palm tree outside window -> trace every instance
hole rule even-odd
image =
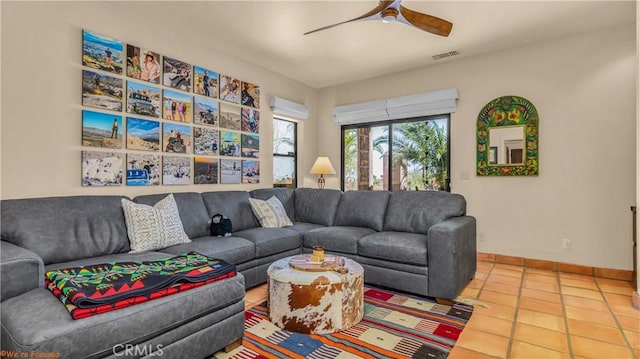
[[[344,126],[342,128],[342,164],[343,168],[342,187],[344,191],[353,190],[450,190],[450,165],[449,116],[445,115]]]

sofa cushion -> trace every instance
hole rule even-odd
[[[17,246],[5,241],[0,241],[0,302],[12,297],[25,293],[32,289],[44,286],[44,265],[41,258],[31,251]]]
[[[463,216],[466,210],[466,204],[465,199],[461,195],[440,191],[396,191],[391,194],[385,218],[383,230],[388,231],[408,232],[413,233],[427,234],[428,229],[433,225],[452,217]]]
[[[327,226],[317,224],[301,222],[295,222],[292,227],[288,227],[286,228],[292,229],[304,234],[305,233],[311,230],[318,228],[324,228]]]
[[[402,232],[379,232],[365,236],[358,241],[358,255],[368,257],[403,263],[427,266],[427,235]]]
[[[201,194],[208,212],[209,218],[214,215],[219,213],[227,216],[232,222],[232,229],[234,233],[246,229],[258,227],[259,225],[252,212],[249,200],[250,196],[248,192],[242,191],[226,191],[222,192],[206,192]]]
[[[325,251],[333,252],[337,252],[349,254],[357,254],[357,250],[358,240],[363,237],[376,232],[372,229],[361,227],[333,226],[335,227],[327,227],[310,230],[304,234],[304,247],[308,248],[312,248],[315,246],[320,246],[324,247]]]
[[[295,214],[294,210],[295,208],[294,195],[295,193],[293,189],[287,188],[263,188],[250,191],[250,197],[259,199],[266,200],[274,196],[280,200],[284,207],[287,213],[287,215],[291,220],[295,220]]]
[[[260,258],[301,247],[302,235],[298,232],[288,228],[253,228],[233,233],[235,236],[245,238],[255,244],[255,257]]]
[[[130,250],[124,216],[120,202],[123,196],[69,196],[61,197],[3,200],[1,204],[1,239],[30,250],[40,256],[45,264],[61,262],[102,255],[126,252]]]
[[[245,291],[243,275],[237,276],[212,283],[179,293],[117,310],[74,321],[68,311],[60,301],[45,288],[40,288],[2,302],[1,320],[2,324],[1,335],[3,348],[14,348],[25,352],[60,353],[60,358],[72,358],[105,357],[113,355],[113,346],[134,343],[160,336],[180,326],[186,326],[211,313],[224,313],[217,321],[222,321],[241,310]],[[232,312],[226,308],[236,308]]]
[[[391,192],[385,191],[347,191],[342,194],[335,217],[334,225],[339,226],[348,226],[367,227],[378,231],[382,230],[388,199]]]
[[[295,221],[319,224],[327,226],[333,225],[336,211],[341,196],[341,192],[337,190],[328,189],[296,188],[294,197],[295,203]]]
[[[255,258],[255,245],[250,241],[236,236],[222,237],[215,237],[207,236],[193,239],[191,243],[178,245],[163,249],[165,252],[177,255],[191,251],[195,251],[212,258],[221,259],[234,264],[240,264],[251,260]]]
[[[136,253],[164,248],[173,245],[191,242],[184,230],[176,204],[172,193],[165,198],[158,202],[153,206],[136,203],[126,199],[121,200],[126,222],[129,240],[131,249],[130,253]]]
[[[253,198],[249,199],[252,210],[254,214],[263,228],[279,228],[287,226],[292,226],[293,224],[289,218],[282,204],[278,198],[273,195],[270,199],[264,200]]]
[[[203,200],[199,193],[189,192],[183,193],[173,193],[174,198],[179,210],[181,220],[185,231],[190,239],[209,235],[209,221],[211,216],[209,216]],[[169,193],[163,194],[144,195],[135,197],[133,202],[152,206],[167,196]]]

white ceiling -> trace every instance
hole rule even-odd
[[[306,36],[301,35],[313,29],[357,17],[376,7],[377,0],[337,1],[282,1],[258,0],[248,1],[155,2],[153,7],[147,2],[127,2],[127,10],[168,23],[174,23],[177,16],[188,20],[180,24],[183,30],[212,33],[212,44],[248,61],[316,88],[320,88],[434,64],[433,55],[458,50],[461,54],[453,58],[438,61],[443,62],[559,37],[583,31],[633,23],[636,15],[634,1],[436,1],[406,0],[402,3],[405,7],[445,19],[454,24],[450,36],[446,38],[434,35],[400,23],[385,24],[377,21],[358,21]]]

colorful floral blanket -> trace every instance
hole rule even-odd
[[[178,256],[153,261],[137,262],[113,262],[83,267],[67,268],[45,272],[45,283],[51,292],[60,299],[74,319],[78,319],[126,307],[180,292],[236,275],[235,266],[222,260],[210,258],[196,252],[190,252]]]

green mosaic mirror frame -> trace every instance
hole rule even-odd
[[[537,176],[539,171],[538,154],[538,125],[539,119],[537,111],[534,105],[526,99],[516,96],[505,96],[494,99],[484,106],[478,115],[477,124],[477,176]],[[490,164],[489,155],[489,133],[491,128],[503,127],[524,126],[524,155],[521,164]]]

